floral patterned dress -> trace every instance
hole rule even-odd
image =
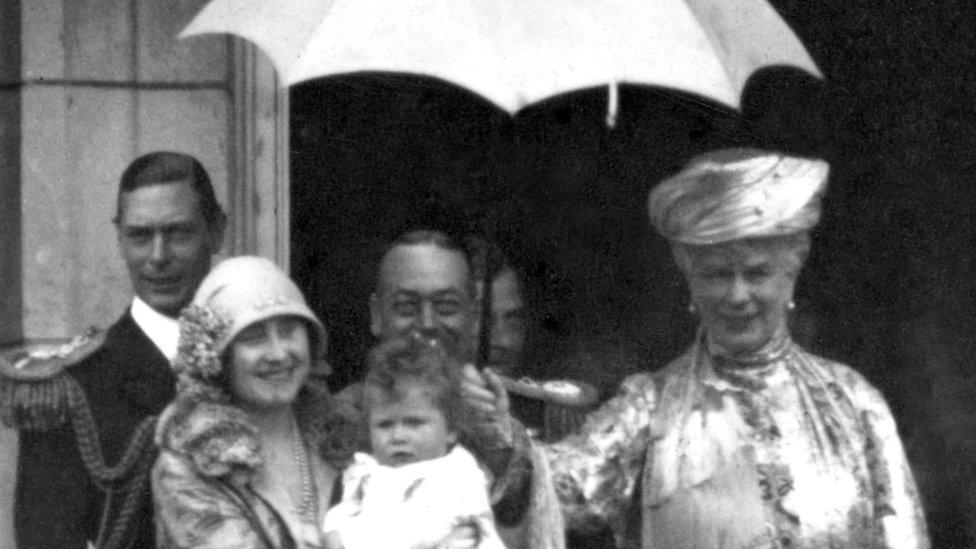
[[[747,362],[736,362],[710,351],[703,336],[688,352],[655,375],[639,374],[624,380],[618,395],[591,415],[579,434],[546,448],[568,527],[586,529],[606,520],[610,523],[621,546],[674,548],[813,547],[928,547],[926,526],[913,479],[892,417],[881,394],[849,367],[808,354],[787,337],[775,342]]]

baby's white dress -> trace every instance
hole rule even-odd
[[[355,454],[353,462],[343,473],[343,497],[341,502],[328,511],[323,522],[323,532],[338,533],[345,549],[433,549],[458,525],[471,525],[477,528],[481,538],[478,547],[482,549],[504,549],[494,524],[488,496],[488,478],[471,453],[458,444],[443,457],[396,467],[382,466],[372,456],[362,453]]]

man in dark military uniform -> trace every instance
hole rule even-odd
[[[21,429],[17,478],[16,535],[19,549],[85,548],[89,542],[97,547],[153,547],[155,542],[147,474],[155,454],[152,438],[155,417],[174,396],[175,377],[168,364],[177,352],[178,330],[175,320],[209,270],[212,256],[221,246],[226,221],[204,168],[197,160],[183,153],[157,152],[138,157],[122,174],[118,195],[116,224],[119,249],[128,269],[135,296],[129,309],[104,334],[100,345],[82,341],[72,353],[85,356],[68,361],[67,367],[40,380],[4,380],[7,405],[3,419]]]

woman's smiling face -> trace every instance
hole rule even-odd
[[[803,254],[794,247],[775,245],[764,238],[709,246],[686,247],[676,255],[686,255],[682,260],[693,303],[697,309],[711,342],[734,357],[757,351],[773,338],[777,331],[786,329],[787,316]]]
[[[306,320],[293,316],[277,316],[247,326],[235,337],[230,346],[230,388],[235,400],[244,407],[265,409],[291,405],[308,376],[311,364],[310,342]]]

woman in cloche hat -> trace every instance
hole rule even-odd
[[[327,330],[309,308],[297,286],[274,263],[258,257],[235,257],[222,262],[204,279],[191,304],[181,315],[179,353],[173,367],[179,375],[178,395],[161,416],[155,437],[161,452],[151,475],[160,548],[220,547],[315,548],[323,546],[319,526],[329,505],[337,501],[337,478],[358,444],[358,415],[338,407],[321,380],[330,371],[323,359],[327,342]]]

